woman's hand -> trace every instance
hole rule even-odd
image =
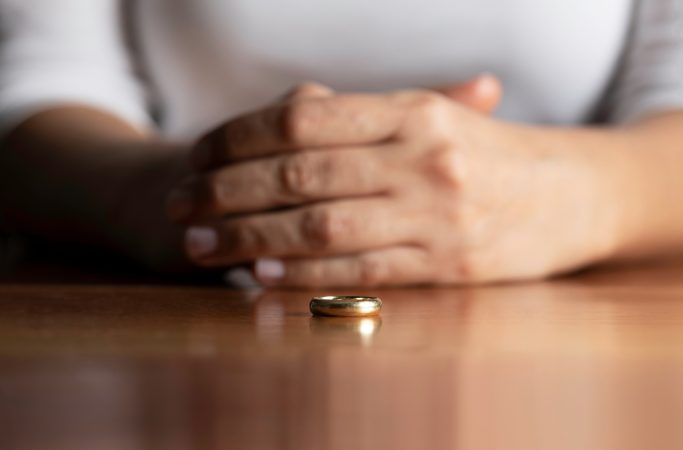
[[[609,211],[605,211],[598,177],[582,159],[567,151],[558,151],[536,143],[532,129],[496,121],[433,91],[416,90],[379,95],[333,95],[299,96],[231,121],[207,135],[194,150],[194,164],[202,171],[171,194],[167,208],[173,219],[192,226],[186,231],[186,249],[191,259],[202,266],[215,267],[255,261],[255,275],[261,283],[271,286],[366,286],[435,283],[470,283],[540,277],[574,268],[604,257],[612,248]]]
[[[181,271],[192,267],[182,253],[182,228],[168,222],[163,207],[163,202],[169,190],[190,173],[186,163],[188,148],[160,140],[107,112],[79,105],[66,104],[40,111],[23,121],[3,138],[0,156],[0,213],[2,225],[16,234],[41,237],[57,241],[100,246],[122,253],[144,266],[160,271]]]

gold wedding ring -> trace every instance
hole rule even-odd
[[[377,297],[355,296],[323,296],[312,298],[309,305],[310,310],[313,315],[322,316],[351,317],[365,317],[378,315],[381,309],[382,305],[381,299]]]

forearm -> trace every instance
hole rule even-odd
[[[73,240],[119,248],[132,231],[131,214],[126,210],[136,207],[125,202],[148,195],[144,189],[166,183],[170,187],[180,175],[174,175],[182,171],[178,163],[184,155],[184,149],[155,140],[116,118],[101,112],[78,107],[64,107],[37,114],[12,131],[4,142],[0,158],[0,207],[2,225],[19,232],[39,235],[52,239]],[[158,206],[161,218],[162,204]],[[142,192],[132,192],[142,188]]]
[[[595,201],[598,205],[597,213],[600,222],[596,227],[596,232],[604,233],[610,249],[607,259],[617,261],[683,253],[683,113],[665,114],[625,128],[587,128],[579,129],[527,128],[521,134],[529,146],[569,155],[584,167],[588,178],[595,186],[594,194],[587,202]]]
[[[623,131],[630,143],[627,161],[625,165],[627,178],[624,182],[622,201],[624,213],[624,238],[614,258],[627,259],[661,255],[683,254],[683,113],[672,113],[643,122]]]

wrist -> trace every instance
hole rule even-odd
[[[652,193],[648,192],[647,179],[648,169],[640,159],[640,144],[635,135],[623,129],[594,129],[587,128],[567,131],[563,142],[569,146],[561,149],[576,161],[582,175],[583,184],[588,187],[581,194],[587,205],[587,215],[590,215],[590,236],[586,236],[595,250],[594,262],[609,262],[642,256],[642,243],[653,230],[652,215]]]
[[[570,269],[613,259],[630,239],[639,224],[633,220],[638,216],[633,212],[637,205],[632,203],[632,198],[624,198],[625,189],[632,177],[632,163],[625,155],[629,142],[617,132],[603,129],[535,127],[512,125],[517,129],[518,143],[531,153],[534,160],[542,162],[539,166],[548,175],[544,177],[546,189],[551,191],[552,202],[546,205],[549,214],[555,214],[560,221],[556,224],[554,243],[559,252],[558,257],[566,263],[561,264]]]
[[[670,254],[680,250],[683,244],[679,226],[683,218],[683,213],[677,198],[680,161],[679,150],[670,151],[659,135],[646,128],[633,127],[620,130],[613,133],[620,143],[619,152],[611,158],[609,170],[612,186],[612,197],[618,212],[616,228],[618,240],[610,260],[617,261],[626,261]]]

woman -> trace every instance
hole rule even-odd
[[[183,263],[182,253],[196,266],[229,269],[228,278],[244,282],[247,273],[266,286],[357,286],[487,282],[545,277],[591,264],[679,253],[683,250],[683,10],[682,0],[538,2],[531,1],[413,0],[367,2],[359,0],[225,1],[2,0],[3,44],[0,95],[4,141],[0,166],[2,222],[15,231],[112,247],[151,266],[169,269]],[[280,93],[305,79],[318,82],[301,85],[282,98]],[[494,118],[488,114],[500,101],[502,85],[505,93]]]

